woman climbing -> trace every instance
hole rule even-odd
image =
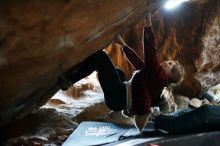
[[[89,75],[94,71],[98,71],[98,79],[104,93],[105,104],[113,111],[123,111],[124,115],[127,115],[135,118],[135,125],[139,131],[142,131],[146,124],[150,116],[151,112],[150,108],[157,105],[161,100],[160,96],[162,91],[164,87],[171,85],[172,83],[176,84],[182,81],[184,72],[183,67],[176,61],[165,61],[161,63],[159,62],[157,57],[156,52],[155,36],[151,26],[151,19],[149,14],[149,16],[143,31],[143,35],[144,61],[137,55],[133,49],[132,49],[119,37],[117,41],[122,47],[125,54],[127,58],[136,70],[130,80],[128,81],[125,80],[125,76],[123,71],[117,68],[115,68],[107,54],[103,51],[99,51],[95,53],[87,58],[82,62],[69,70],[58,78],[58,81],[62,90],[66,90],[73,84]]]

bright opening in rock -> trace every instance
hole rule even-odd
[[[180,4],[184,2],[188,1],[190,0],[170,0],[163,6],[168,10],[173,9],[180,5]]]
[[[60,90],[50,99],[49,100],[46,105],[45,105],[40,108],[55,108],[58,112],[65,113],[72,117],[75,117],[84,110],[90,106],[100,103],[103,101],[103,93],[96,76],[97,72],[93,72],[92,74],[69,87],[68,90],[64,91]],[[82,121],[87,119],[81,119],[77,118],[78,122]],[[90,118],[94,117],[95,115],[91,116]]]

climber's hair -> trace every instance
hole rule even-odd
[[[176,64],[172,67],[171,72],[171,73],[168,79],[169,83],[178,84],[182,82],[184,78],[185,72],[183,67],[178,61],[174,61]]]

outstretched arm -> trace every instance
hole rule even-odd
[[[144,54],[144,63],[146,68],[156,69],[159,65],[158,59],[156,53],[156,51],[157,47],[156,49],[155,35],[153,31],[152,26],[150,15],[148,15],[148,17],[146,19],[143,36]]]
[[[121,43],[121,45],[126,56],[128,60],[133,66],[136,70],[142,69],[144,66],[144,62],[137,54],[132,48],[128,47],[121,37],[122,36],[119,36],[117,41],[120,45]]]

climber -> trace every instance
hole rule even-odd
[[[123,114],[129,116],[134,117],[135,121],[135,125],[140,132],[142,131],[146,124],[151,114],[150,108],[158,104],[161,99],[160,96],[162,91],[164,87],[168,86],[172,83],[176,84],[182,81],[184,73],[183,67],[176,61],[166,61],[159,63],[156,53],[155,40],[155,36],[151,26],[151,19],[149,14],[146,20],[145,26],[143,32],[144,60],[140,59],[134,51],[134,50],[129,47],[126,44],[120,36],[117,38],[116,43],[120,44],[127,58],[131,63],[136,70],[132,77],[129,81],[126,81],[124,73],[121,69],[115,68],[107,54],[103,51],[100,50],[87,58],[82,62],[72,68],[63,74],[58,78],[58,82],[62,90],[66,90],[73,84],[85,77],[91,74],[95,69],[98,73],[99,82],[102,88],[104,93],[105,103],[111,110],[116,111],[123,111]]]

